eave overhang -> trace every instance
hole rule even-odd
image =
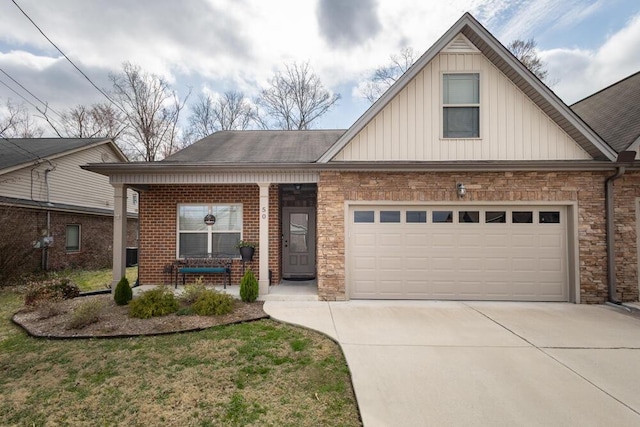
[[[640,170],[640,161],[622,163],[605,160],[555,160],[553,161],[445,161],[420,162],[402,161],[307,163],[178,163],[170,164],[157,162],[143,163],[111,163],[89,164],[81,167],[86,170],[110,177],[121,175],[135,176],[150,175],[166,175],[185,174],[192,175],[218,173],[243,173],[300,172],[317,172],[328,171],[351,172],[379,171],[388,172],[445,172],[462,171],[485,172],[508,171],[611,171],[623,165],[629,171]]]

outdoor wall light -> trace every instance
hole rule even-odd
[[[294,187],[296,191],[299,191],[301,188],[301,184],[295,184]]]
[[[463,183],[458,183],[457,186],[457,191],[458,197],[462,198],[465,197],[467,191],[466,188]]]
[[[216,220],[215,216],[211,214],[207,214],[204,218],[204,223],[207,225],[214,225],[216,221]]]

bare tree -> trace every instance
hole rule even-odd
[[[255,115],[251,103],[241,92],[235,91],[230,91],[218,96],[214,97],[207,95],[201,95],[196,102],[191,107],[191,114],[189,118],[188,134],[195,139],[203,138],[217,131],[224,130],[245,130],[251,125]]]
[[[37,138],[42,136],[44,131],[41,127],[37,125],[33,117],[26,108],[24,104],[15,104],[9,99],[5,103],[6,113],[4,116],[0,116],[0,135],[7,138],[11,137],[16,138]]]
[[[362,89],[362,93],[369,102],[373,103],[409,69],[417,59],[415,51],[410,46],[402,49],[399,53],[390,55],[390,62],[383,66],[376,68]]]
[[[308,62],[299,64],[295,63],[285,66],[285,71],[277,72],[271,80],[268,88],[262,90],[256,102],[260,108],[265,109],[257,114],[256,121],[264,128],[276,128],[290,130],[302,130],[312,128],[314,122],[330,110],[338,101],[342,97],[338,94],[334,94],[324,88],[319,77],[311,70]]]
[[[189,95],[181,102],[177,94],[164,79],[156,75],[143,72],[139,66],[124,62],[122,73],[109,75],[113,86],[113,97],[123,114],[123,123],[127,126],[120,136],[120,144],[125,152],[132,158],[148,161],[154,161],[175,151],[178,132],[178,124],[179,116]]]
[[[511,42],[507,45],[507,49],[526,67],[542,81],[547,83],[548,76],[548,72],[546,68],[546,64],[538,56],[536,48],[537,44],[534,39],[525,40],[517,39]]]
[[[124,129],[123,114],[110,104],[106,103],[98,103],[90,106],[80,105],[63,112],[61,116],[58,124],[51,121],[49,123],[56,133],[61,137],[74,137],[79,138],[102,137],[117,138]]]

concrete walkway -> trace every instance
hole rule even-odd
[[[366,427],[387,426],[442,426],[447,425],[484,426],[640,426],[640,319],[626,315],[611,307],[553,303],[358,301],[341,302],[267,301],[263,307],[273,318],[318,330],[335,339],[342,348],[351,371],[358,404]]]

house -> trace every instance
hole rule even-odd
[[[83,168],[109,177],[116,191],[115,208],[124,215],[123,194],[128,187],[140,191],[140,282],[147,285],[171,281],[165,267],[177,259],[209,253],[229,253],[238,239],[259,241],[258,256],[248,265],[258,272],[261,294],[269,294],[269,285],[285,278],[317,277],[319,300],[373,299],[420,299],[603,302],[638,301],[637,211],[640,198],[640,165],[618,152],[526,68],[468,13],[464,15],[367,111],[347,130],[280,131],[220,131],[157,163],[88,164]],[[124,244],[114,244],[114,280],[121,276],[124,266]],[[234,281],[238,282],[242,270],[239,257],[234,268]],[[212,213],[218,221],[207,226],[202,219]],[[124,230],[116,214],[116,229]]]
[[[81,169],[80,164],[103,162],[127,162],[126,158],[111,139],[99,138],[35,138],[31,139],[3,138],[0,142],[0,232],[3,237],[1,258],[8,261],[8,255],[17,255],[12,265],[24,261],[20,268],[29,271],[40,268],[47,270],[71,267],[102,268],[111,266],[113,237],[113,189],[107,178]],[[125,215],[127,228],[126,246],[137,246],[137,193],[130,189],[127,193],[128,205]]]

